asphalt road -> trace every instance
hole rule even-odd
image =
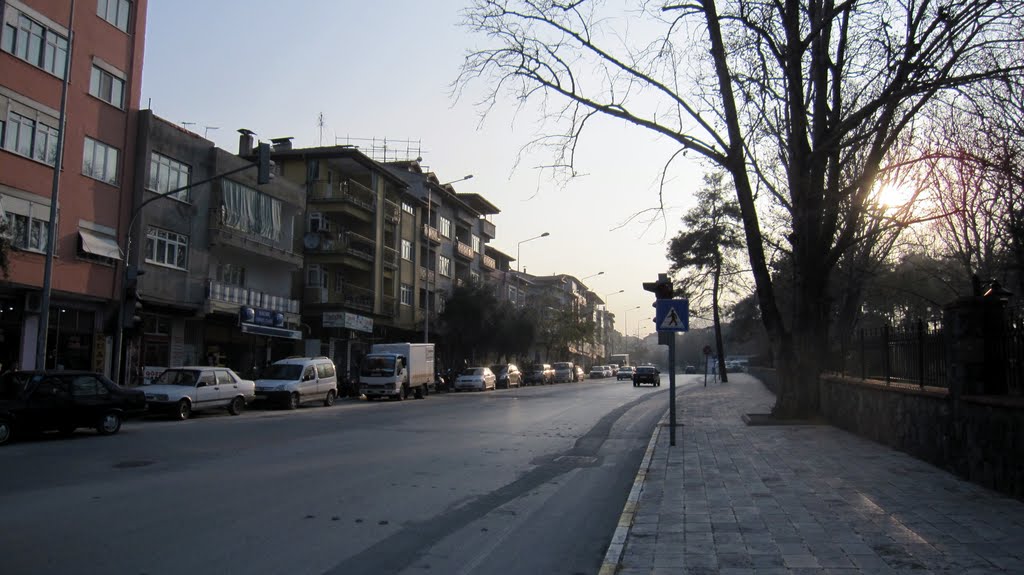
[[[94,573],[128,575],[189,574],[508,574],[592,574],[598,571],[654,426],[668,407],[667,379],[665,386],[639,388],[609,380],[478,393],[447,394],[403,402],[343,400],[331,408],[307,407],[294,412],[251,410],[241,416],[201,415],[187,422],[148,420],[126,423],[119,435],[103,438],[82,430],[73,439],[42,438],[0,448],[0,570],[4,575]]]

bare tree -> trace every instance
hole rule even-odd
[[[770,336],[779,372],[780,391],[774,411],[780,416],[804,416],[818,412],[817,389],[834,302],[828,291],[833,271],[846,251],[862,242],[876,192],[876,176],[888,169],[893,154],[904,146],[923,110],[943,97],[990,79],[1019,82],[1023,3],[994,0],[929,1],[891,0],[686,1],[670,4],[638,0],[633,11],[624,11],[620,3],[585,0],[476,0],[466,12],[467,24],[484,35],[491,46],[468,54],[456,87],[478,80],[489,82],[485,108],[509,93],[523,105],[536,101],[554,123],[540,143],[556,146],[555,166],[572,170],[576,145],[595,116],[615,118],[649,130],[677,143],[680,153],[695,152],[730,174],[742,214],[746,244],[763,322]],[[762,196],[786,216],[784,241],[793,265],[793,313],[787,322],[778,305],[761,225]]]

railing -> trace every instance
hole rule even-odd
[[[430,241],[434,243],[440,243],[440,234],[436,228],[432,227],[428,224],[423,224],[423,236]]]
[[[397,299],[393,296],[384,295],[382,298],[382,303],[381,314],[383,315],[392,317],[396,315],[396,309]]]
[[[466,258],[473,259],[475,253],[471,245],[462,242],[457,240],[456,245],[457,253],[462,256]]]
[[[383,266],[387,269],[397,269],[398,265],[398,253],[395,249],[388,247],[384,247],[383,254]]]
[[[376,194],[369,188],[354,180],[348,179],[339,182],[315,181],[309,189],[309,200],[339,200],[359,206],[369,211],[376,211]]]
[[[385,220],[391,223],[399,223],[401,213],[400,208],[396,203],[389,200],[385,200],[384,203],[383,215]]]
[[[374,294],[373,290],[349,285],[345,285],[342,290],[341,297],[342,303],[347,307],[361,310],[372,313],[374,310]]]
[[[300,313],[300,301],[282,296],[277,296],[258,290],[245,288],[227,284],[208,278],[206,296],[208,300],[270,310],[285,313]]]
[[[374,262],[375,241],[353,232],[346,232],[347,253],[370,262]]]
[[[247,243],[254,243],[264,246],[291,256],[297,255],[290,250],[282,230],[278,230],[278,238],[271,238],[258,233],[241,229],[227,223],[228,213],[224,208],[210,210],[209,228],[223,234],[237,238]]]
[[[496,270],[496,262],[494,258],[489,256],[484,255],[482,258],[482,265],[486,268],[493,270]]]
[[[485,236],[493,240],[496,236],[496,229],[495,224],[489,221],[481,219],[480,224],[481,235]]]
[[[880,328],[859,331],[857,336],[843,349],[836,350],[833,354],[831,371],[851,376],[882,381],[889,385],[948,388],[946,346],[942,330],[933,326],[927,326],[920,319],[916,324],[902,327],[884,326]]]
[[[433,270],[429,270],[424,267],[419,267],[419,279],[424,282],[433,283],[436,281],[436,272]]]
[[[1024,394],[1024,308],[1012,308],[1007,311],[1006,322],[1006,336],[1003,340],[1004,344],[1003,356],[1006,360],[1006,371],[1008,394],[1020,396]]]

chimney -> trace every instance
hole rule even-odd
[[[240,132],[238,156],[245,157],[252,155],[254,147],[254,137],[255,133],[252,131],[244,128],[237,131]]]
[[[276,152],[292,150],[292,137],[282,137],[280,138],[272,138],[271,141],[273,145],[273,150]]]

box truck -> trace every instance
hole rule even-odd
[[[435,376],[434,344],[420,343],[385,343],[372,345],[371,350],[362,360],[359,375],[359,391],[369,400],[381,397],[388,397],[402,401],[413,394],[418,400],[428,395],[428,387]]]

